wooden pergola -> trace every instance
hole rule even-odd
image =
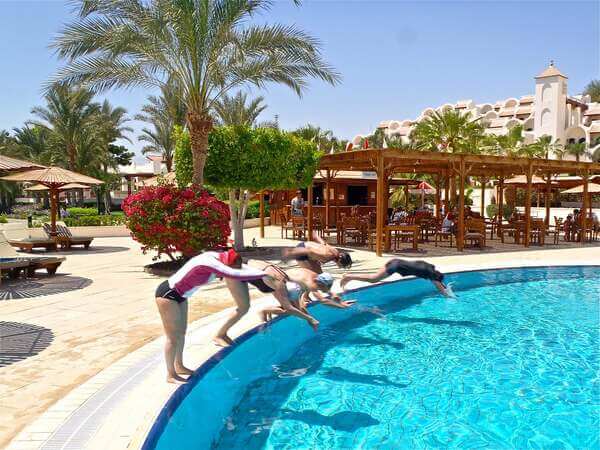
[[[394,149],[368,149],[326,155],[321,158],[319,169],[331,175],[340,170],[374,171],[377,175],[376,223],[376,253],[381,256],[384,245],[384,232],[387,209],[387,197],[389,190],[390,179],[396,174],[411,173],[434,175],[438,181],[436,211],[439,215],[440,203],[439,188],[443,180],[447,199],[451,179],[455,180],[458,188],[458,226],[457,249],[462,252],[464,245],[464,229],[465,187],[467,176],[480,177],[483,187],[490,178],[498,178],[499,195],[498,202],[501,212],[503,203],[503,182],[505,178],[520,174],[525,175],[525,217],[526,215],[524,246],[530,246],[532,181],[534,176],[541,176],[547,181],[545,194],[547,217],[553,176],[561,174],[575,174],[580,176],[584,184],[584,199],[582,209],[583,217],[587,216],[588,202],[587,187],[591,177],[600,174],[600,163],[485,155],[444,153],[438,152],[404,152]],[[312,184],[308,189],[307,234],[312,237],[313,225],[312,202]],[[586,219],[584,221],[581,236],[585,236]]]

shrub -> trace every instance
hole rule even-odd
[[[179,252],[186,257],[190,257],[204,250],[217,248],[225,245],[230,234],[228,206],[199,187],[181,188],[169,185],[160,185],[147,187],[127,197],[123,203],[123,210],[126,216],[126,223],[134,239],[141,243],[144,251],[155,250],[160,254],[165,253],[172,257],[175,252]]]
[[[70,207],[66,209],[70,217],[71,216],[76,217],[87,216],[97,216],[98,212],[97,208],[89,207]]]
[[[116,215],[85,215],[78,217],[72,217],[70,216],[63,219],[67,226],[108,226],[123,225],[125,222],[125,217]]]
[[[0,215],[0,223],[7,223],[8,221],[5,215]]]
[[[495,218],[498,213],[499,206],[496,204],[491,204],[486,207],[486,213],[489,218]],[[509,219],[512,213],[512,209],[509,205],[505,204],[503,206],[503,217],[506,221],[507,220]]]
[[[258,200],[254,200],[249,202],[246,214],[246,219],[250,219],[257,218],[260,216],[260,210],[259,212],[260,203]],[[270,208],[269,204],[265,202],[264,207],[265,211],[264,216],[268,217],[270,212]]]

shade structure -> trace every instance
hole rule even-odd
[[[19,182],[36,182],[41,185],[45,186],[49,189],[51,210],[51,231],[52,235],[56,235],[56,225],[57,207],[59,190],[66,185],[76,183],[86,186],[103,184],[102,181],[82,174],[58,167],[51,167],[42,169],[32,170],[12,174],[0,178],[4,180]]]
[[[58,189],[61,191],[65,191],[73,189],[86,189],[90,187],[90,186],[82,184],[76,183],[72,183],[64,185]],[[42,184],[39,184],[25,188],[26,191],[34,192],[45,191],[49,190],[50,188]]]
[[[512,178],[504,180],[504,185],[527,185],[527,179],[526,175],[519,175]],[[532,175],[532,185],[545,185],[546,181],[542,178],[534,175],[533,177]]]
[[[420,181],[417,186],[410,190],[411,193],[420,193],[421,195],[421,207],[424,207],[425,199],[425,195],[428,194],[435,194],[436,192],[435,188],[425,181]]]
[[[76,183],[87,185],[99,185],[104,183],[100,180],[59,167],[51,167],[47,168],[21,172],[2,177],[2,179],[9,181],[24,182],[36,182],[49,187],[53,186],[58,188],[67,184]]]
[[[3,155],[0,155],[0,173],[8,173],[26,170],[37,169],[44,168],[44,166],[34,163],[27,161],[21,160]]]
[[[563,191],[561,191],[561,194],[583,194],[584,190],[584,186],[583,184]],[[600,193],[600,184],[594,183],[589,183],[588,186],[588,193],[592,194],[593,193]]]
[[[167,184],[176,184],[176,176],[175,172],[168,172],[168,173],[151,178],[148,179],[142,182],[144,186],[157,186],[160,179],[161,181],[161,179]]]

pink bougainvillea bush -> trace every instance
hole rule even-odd
[[[155,249],[159,254],[165,253],[174,258],[177,251],[185,257],[191,257],[204,250],[226,246],[230,233],[228,206],[201,188],[193,187],[182,189],[172,185],[158,185],[144,188],[124,200],[122,208],[127,218],[126,223],[134,239],[142,244],[144,252]]]

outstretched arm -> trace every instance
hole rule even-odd
[[[312,291],[313,295],[317,298],[320,303],[326,306],[342,309],[345,309],[353,305],[356,301],[346,301],[342,300],[339,296],[333,294],[331,295],[323,295],[320,291],[316,290],[317,291]]]
[[[448,297],[452,297],[452,296],[448,291],[448,290],[445,285],[441,282],[433,280],[432,281],[432,282],[437,289],[443,296]]]
[[[349,273],[344,274],[340,282],[343,289],[348,282],[353,280],[366,282],[371,283],[375,283],[381,281],[389,276],[389,275],[384,267],[376,272],[371,274],[367,274]]]

